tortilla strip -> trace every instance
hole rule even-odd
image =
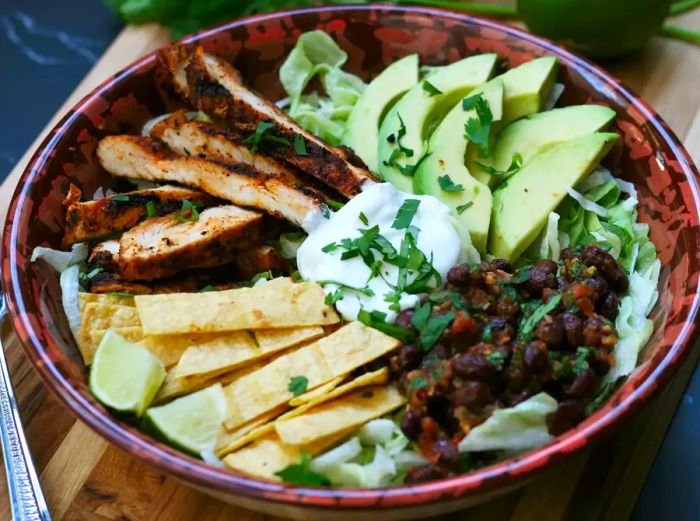
[[[275,422],[275,429],[281,441],[289,445],[306,445],[337,433],[356,428],[399,407],[405,402],[404,398],[394,386],[389,385],[381,387],[377,386],[358,390],[337,400],[326,403],[305,414]]]
[[[225,456],[223,460],[226,465],[235,470],[273,480],[281,480],[274,474],[286,467],[299,461],[302,451],[312,455],[318,454],[339,441],[350,433],[344,432],[317,441],[309,445],[303,446],[290,446],[282,444],[275,433],[270,433],[249,446]]]
[[[80,312],[82,313],[86,304],[90,303],[109,304],[134,307],[135,305],[133,297],[129,296],[119,296],[107,294],[102,294],[83,292],[79,292],[78,299]]]
[[[275,351],[280,349],[297,345],[303,342],[315,339],[324,336],[324,331],[322,327],[314,326],[305,327],[278,329],[263,329],[252,331],[258,346],[265,351]]]
[[[260,369],[238,379],[224,389],[229,406],[229,417],[225,422],[226,427],[231,430],[291,399],[294,395],[287,389],[291,377],[302,375],[308,379],[307,388],[313,389],[341,375],[349,373],[359,367],[391,351],[400,345],[399,341],[359,322],[351,322],[330,335],[277,358]]]
[[[247,329],[286,328],[298,326],[324,325],[337,323],[339,318],[334,309],[325,304],[325,295],[320,285],[309,282],[283,284],[264,284],[255,287],[203,293],[183,294],[139,295],[134,298],[145,333],[149,335],[230,331]]]
[[[138,343],[146,348],[161,360],[166,367],[169,367],[177,364],[182,355],[187,348],[202,341],[204,335],[191,334],[193,335],[157,335],[147,336]]]
[[[338,384],[344,380],[348,375],[341,375],[320,386],[306,392],[289,400],[289,406],[295,407],[315,399],[320,396],[322,396],[336,388]]]
[[[388,380],[388,369],[385,367],[378,370],[368,373],[363,374],[353,380],[337,387],[331,391],[321,395],[316,396],[295,408],[283,414],[276,420],[266,424],[258,426],[252,430],[248,431],[237,437],[231,436],[221,440],[217,445],[216,451],[216,455],[220,457],[240,448],[274,430],[276,421],[281,421],[299,416],[319,404],[343,395],[357,388],[372,385],[385,384]],[[310,391],[307,395],[314,393],[314,391]],[[277,417],[276,413],[273,417]]]
[[[248,439],[251,434],[266,428],[272,425],[273,420],[286,410],[286,404],[253,420],[252,420],[232,431],[222,428],[219,434],[217,441],[216,450],[225,449],[221,453],[217,452],[217,456],[222,456],[250,442],[251,441],[261,436],[257,435],[240,445],[240,440]],[[271,427],[263,432],[269,432],[275,428]],[[235,448],[228,449],[229,445]]]
[[[93,342],[90,332],[94,330],[101,330],[140,326],[140,322],[138,316],[134,307],[111,304],[104,304],[97,302],[87,302],[84,307],[81,316],[81,325],[78,335],[78,344],[86,365],[91,363],[97,344]]]
[[[127,326],[129,327],[111,328],[112,330],[127,341],[135,343],[141,341],[144,337],[142,328],[139,326]],[[109,329],[99,329],[97,330],[92,330],[89,332],[92,344],[96,347],[98,346],[104,335]]]

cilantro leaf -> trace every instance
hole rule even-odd
[[[110,201],[119,202],[129,202],[130,198],[128,195],[124,194],[116,194],[110,197]]]
[[[133,294],[128,292],[110,292],[109,295],[120,297],[129,297],[133,296]]]
[[[465,124],[465,137],[480,147],[480,156],[484,157],[488,156],[490,149],[490,133],[493,120],[493,116],[488,102],[480,93],[473,96],[463,99],[462,106],[465,111],[475,111],[476,117],[470,117]]]
[[[411,322],[411,324],[419,331],[418,344],[424,351],[430,350],[438,341],[444,332],[454,319],[456,315],[451,311],[445,314],[435,315],[432,314],[432,306],[428,303],[416,306]]]
[[[409,390],[415,390],[424,389],[428,387],[428,383],[426,379],[421,377],[415,377],[410,380],[408,386]]]
[[[321,247],[321,251],[325,253],[329,253],[335,251],[338,247],[338,245],[334,242],[332,243],[330,243],[322,248]]]
[[[178,215],[177,213],[173,215],[174,219],[180,222],[195,222],[199,220],[199,212],[196,204],[191,202],[192,201],[186,199],[182,201],[180,213]],[[189,218],[188,216],[182,214],[189,214]]]
[[[212,285],[207,285],[199,290],[200,293],[205,292],[217,291],[217,289]]]
[[[271,270],[266,271],[258,273],[252,277],[249,281],[244,282],[243,285],[247,287],[251,287],[255,285],[260,279],[268,280],[272,279],[273,275]]]
[[[431,97],[442,94],[443,92],[433,85],[433,84],[426,80],[425,79],[422,83],[422,87],[424,91],[428,93]]]
[[[464,191],[464,186],[461,184],[455,184],[452,180],[449,175],[438,176],[438,182],[441,189],[446,192],[457,192]]]
[[[98,274],[104,271],[105,270],[101,267],[96,267],[91,270],[91,271],[86,273],[84,272],[79,274],[79,279],[80,281],[84,281],[90,279],[91,279]]]
[[[330,485],[329,480],[324,476],[311,470],[311,464],[312,458],[307,452],[301,451],[299,462],[288,466],[274,474],[279,477],[286,483],[303,486],[326,486]]]
[[[333,208],[336,209],[340,209],[344,207],[345,205],[345,203],[340,202],[333,200],[328,200],[327,203],[328,206]]]
[[[365,212],[360,212],[359,216],[358,216],[360,221],[366,226],[370,225],[367,217],[364,213]]]
[[[284,138],[269,133],[267,132],[275,126],[272,122],[266,121],[260,121],[255,131],[244,139],[243,143],[250,145],[250,152],[255,153],[263,141],[281,143],[279,144],[291,145],[290,141]]]
[[[301,135],[297,134],[294,140],[294,146],[295,152],[297,156],[307,156],[308,153],[304,139]]]
[[[402,204],[398,211],[395,219],[392,225],[392,228],[397,229],[403,229],[408,228],[417,210],[421,200],[415,199],[406,199]]]
[[[523,156],[519,153],[514,153],[511,163],[507,170],[500,170],[494,167],[476,161],[473,163],[482,170],[488,174],[496,176],[504,176],[513,174],[522,168],[523,160]]]
[[[398,339],[405,344],[411,343],[414,340],[415,336],[411,330],[403,328],[394,324],[390,324],[386,322],[386,314],[379,311],[374,311],[370,312],[362,308],[358,314],[358,320],[367,326],[372,327],[382,332]]]
[[[499,371],[503,369],[503,365],[505,361],[505,357],[501,352],[497,351],[492,351],[485,357],[490,363],[496,367]]]
[[[557,307],[562,298],[561,293],[554,294],[556,295],[551,296],[548,302],[539,306],[538,308],[534,310],[532,314],[523,321],[520,330],[519,335],[520,339],[529,340],[533,337],[534,330],[537,325],[546,315]]]
[[[288,386],[288,391],[292,393],[295,397],[301,395],[307,391],[308,385],[308,377],[301,375],[291,377]]]
[[[473,206],[474,202],[473,201],[469,201],[463,205],[457,206],[456,210],[459,215],[460,213],[460,215],[465,211],[472,206]]]
[[[145,206],[148,218],[152,218],[157,217],[157,213],[154,202],[152,201],[148,201]]]
[[[576,375],[590,368],[589,367],[588,358],[593,355],[595,350],[590,347],[578,347],[577,349],[575,363],[573,371]]]

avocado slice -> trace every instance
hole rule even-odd
[[[504,113],[500,124],[500,128],[520,118],[540,111],[552,88],[556,79],[558,71],[558,61],[556,57],[549,56],[535,59],[518,66],[498,76],[503,83],[505,91],[504,96]]]
[[[618,139],[618,135],[614,133],[594,133],[562,143],[538,155],[506,182],[502,184],[493,194],[493,208],[488,247],[491,254],[498,258],[504,258],[511,261],[517,259],[536,237],[544,226],[550,212],[554,211],[567,194],[567,190],[591,173]]]
[[[472,176],[493,189],[509,175],[493,175],[480,168],[478,163],[486,165],[503,172],[507,171],[517,153],[521,156],[524,164],[540,153],[562,142],[603,130],[611,123],[616,114],[611,108],[597,105],[582,105],[566,107],[531,115],[508,125],[498,136],[489,158],[478,158],[478,150],[471,147],[468,152],[467,164]]]
[[[427,156],[421,163],[414,176],[413,185],[415,193],[432,195],[437,197],[452,209],[459,232],[470,235],[473,245],[481,252],[485,253],[492,207],[492,195],[488,187],[472,177],[465,165],[464,157],[469,141],[465,134],[465,124],[469,119],[478,117],[475,109],[465,111],[460,101],[448,114],[430,137]],[[488,102],[494,121],[498,121],[502,116],[502,106],[504,91],[503,83],[498,79],[494,79],[469,94],[469,98],[479,95]],[[458,191],[446,191],[440,183],[441,176],[445,180],[446,175],[453,185],[461,185],[463,189]]]
[[[403,94],[418,82],[418,76],[419,58],[417,54],[412,54],[395,62],[381,72],[368,86],[354,107],[347,121],[342,143],[351,148],[365,163],[372,172],[378,172],[378,133],[381,120],[392,104]]]
[[[410,193],[412,189],[412,170],[404,174],[389,162],[393,158],[396,163],[404,167],[416,165],[423,156],[426,146],[426,141],[431,132],[453,106],[467,94],[487,81],[495,69],[497,58],[496,54],[485,54],[467,58],[441,68],[414,86],[389,110],[380,127],[378,154],[380,176],[401,190]],[[406,153],[400,153],[399,141]]]

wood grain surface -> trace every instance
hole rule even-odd
[[[6,328],[2,333],[22,416],[50,509],[55,520],[109,520],[256,521],[278,519],[227,505],[185,486],[113,448],[73,417],[47,390],[25,357],[15,336]],[[695,347],[679,373],[658,398],[617,434],[521,489],[475,508],[440,518],[467,521],[522,521],[593,520],[618,521],[629,517],[679,401],[697,363],[700,346]],[[656,37],[643,53],[606,66],[652,104],[685,143],[695,160],[700,159],[700,48]],[[51,127],[61,114],[105,78],[140,56],[166,43],[168,33],[160,27],[147,25],[124,30],[47,126]],[[41,134],[0,188],[0,210],[3,219],[15,185],[34,149],[43,138]],[[11,519],[3,475],[0,476],[0,519]],[[700,30],[700,10],[676,20],[680,24]]]

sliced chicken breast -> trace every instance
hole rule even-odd
[[[215,198],[198,190],[167,185],[151,189],[139,190],[111,196],[91,201],[79,202],[82,195],[77,187],[71,185],[64,204],[66,208],[66,222],[63,241],[65,247],[77,242],[99,239],[129,229],[147,217],[150,209],[156,215],[161,216],[177,211],[186,199],[204,208],[218,203]]]
[[[183,221],[180,215],[171,215],[147,220],[124,233],[119,242],[118,266],[121,277],[126,280],[150,280],[167,277],[189,268],[218,266],[232,262],[240,251],[248,249],[259,242],[263,229],[263,215],[257,212],[243,209],[232,205],[208,208],[202,211],[196,221]]]
[[[261,139],[258,145],[262,152],[282,161],[286,161],[344,195],[350,197],[359,193],[362,184],[375,179],[358,158],[348,149],[331,146],[303,129],[273,103],[266,100],[244,86],[239,72],[222,59],[206,53],[199,47],[194,51],[180,45],[163,50],[159,56],[160,63],[168,72],[177,91],[199,109],[216,119],[225,122],[241,133],[253,134],[261,122],[271,123],[267,136],[275,136],[276,140]],[[302,143],[306,153],[297,153]]]
[[[309,211],[322,209],[325,196],[304,185],[292,185],[283,175],[272,175],[248,166],[215,160],[207,160],[196,157],[183,157],[169,149],[161,141],[138,136],[119,135],[104,137],[98,145],[97,154],[102,166],[113,175],[124,177],[135,177],[152,181],[173,182],[198,188],[209,194],[232,202],[238,205],[260,209],[274,216],[300,225]]]

